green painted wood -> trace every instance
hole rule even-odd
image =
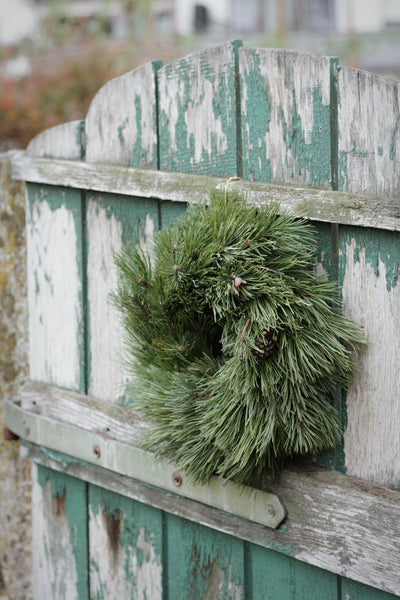
[[[27,214],[28,284],[29,311],[30,315],[29,328],[30,348],[29,352],[30,374],[31,379],[38,380],[75,390],[84,391],[84,316],[83,305],[84,301],[82,247],[82,229],[81,196],[79,190],[61,187],[32,184],[27,184],[28,209]]]
[[[96,486],[89,485],[90,582],[91,598],[98,600],[120,599],[125,600],[163,599],[162,586],[162,513],[158,510]]]
[[[369,586],[344,578],[341,579],[341,591],[343,600],[394,600],[400,598],[400,577],[399,579],[398,594],[391,594]],[[387,560],[390,560],[389,555]]]
[[[247,549],[247,589],[246,600],[341,600],[338,596],[338,589],[337,576],[329,572],[276,552],[253,545],[249,545]],[[290,553],[290,547],[286,551]]]
[[[356,371],[353,383],[347,394],[347,428],[345,434],[346,473],[384,486],[397,488],[400,475],[399,453],[400,443],[400,431],[398,427],[400,416],[400,406],[398,400],[400,392],[400,381],[398,377],[398,358],[400,354],[400,280],[400,235],[396,232],[382,232],[378,230],[344,227],[340,228],[339,242],[340,258],[339,269],[343,300],[343,310],[346,315],[363,325],[368,342],[366,353],[356,359]]]
[[[227,42],[214,48],[190,55],[162,68],[158,72],[160,170],[223,176],[237,175],[240,170],[238,159],[239,152],[237,130],[238,126],[236,76],[237,50],[240,42]]]
[[[244,555],[243,542],[233,537],[214,531],[202,526],[171,515],[165,515],[165,538],[164,547],[167,558],[165,590],[169,599],[189,600],[244,600]]]
[[[33,522],[34,600],[89,600],[87,557],[88,548],[87,525],[87,484],[83,481],[62,473],[41,466],[37,466],[37,477],[33,478],[32,502],[33,506]]]
[[[243,177],[248,180],[274,182],[296,183],[328,188],[332,187],[331,142],[331,95],[332,59],[315,55],[292,51],[282,50],[241,48],[239,52],[239,62],[241,93],[243,168]]]
[[[183,203],[164,201],[160,201],[160,227],[167,227],[183,214],[186,209],[187,205]],[[192,199],[188,196],[188,203]]]
[[[122,364],[124,352],[123,336],[118,315],[110,300],[110,294],[117,289],[117,273],[113,256],[120,251],[123,246],[136,246],[145,247],[159,227],[159,215],[158,204],[156,200],[137,198],[127,199],[123,196],[93,192],[87,195],[86,229],[87,233],[88,353],[88,391],[96,397],[113,402],[123,402],[123,389],[126,376]]]

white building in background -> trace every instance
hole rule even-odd
[[[400,26],[400,0],[174,0],[174,15],[176,32],[181,35],[188,35],[197,31],[211,27],[229,32],[250,33],[276,31],[280,25],[278,20],[284,20],[284,26],[287,31],[311,31],[347,33],[351,31],[357,33],[378,32],[396,26]]]

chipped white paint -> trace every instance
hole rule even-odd
[[[59,158],[70,160],[81,160],[81,146],[82,142],[81,137],[82,121],[77,120],[59,125],[44,131],[34,138],[29,144],[26,151],[28,156],[42,158],[46,157]]]
[[[110,81],[98,92],[91,104],[85,121],[86,135],[86,162],[91,163],[97,163],[143,166],[156,166],[157,156],[155,79],[154,64],[148,63],[138,69],[125,74]]]
[[[330,103],[330,58],[299,52],[282,50],[241,48],[239,52],[240,60],[239,64],[242,94],[241,103],[244,157],[244,172],[249,156],[246,151],[254,154],[251,160],[258,156],[259,171],[263,163],[269,162],[272,182],[312,183],[325,188],[329,182],[314,173],[324,169],[317,165],[321,159],[318,146],[323,142],[329,142],[329,116],[327,121],[319,114],[314,95],[318,94],[322,105],[328,107]],[[259,86],[258,75],[262,81],[263,91],[257,88],[257,94],[264,94],[263,102],[268,112],[263,122],[259,121],[255,99],[249,97],[249,86]],[[321,130],[321,123],[328,128]],[[246,80],[250,77],[250,83]]]
[[[133,518],[131,523],[126,523],[129,515],[118,514],[121,520],[114,526],[118,528],[114,542],[117,546],[112,548],[103,510],[98,505],[96,512],[89,504],[90,569],[90,588],[92,597],[108,599],[106,598],[134,598],[141,600],[148,598],[154,600],[162,600],[162,572],[161,557],[157,555],[154,547],[146,535],[143,526],[139,531],[135,546],[121,543],[125,526],[132,535],[135,525]]]
[[[234,99],[230,94],[229,78],[232,74],[234,51],[232,43],[228,42],[216,47],[192,54],[160,69],[158,73],[159,85],[160,122],[165,129],[160,132],[162,138],[168,137],[168,156],[161,156],[161,163],[169,164],[169,160],[183,160],[186,166],[190,156],[190,165],[194,167],[206,159],[214,160],[219,156],[225,155],[228,149],[228,140],[226,131],[227,123],[223,121],[224,111],[228,116],[229,126],[234,126]],[[221,100],[221,88],[226,92],[225,105],[222,109],[218,104]]]
[[[353,383],[347,395],[348,426],[345,435],[345,449],[347,473],[387,487],[400,488],[400,371],[399,367],[400,347],[400,285],[387,289],[385,264],[379,259],[377,276],[374,270],[374,266],[367,262],[364,249],[358,250],[358,261],[353,261],[356,244],[354,238],[347,247],[345,276],[343,284],[343,297],[345,314],[363,325],[368,341],[368,345],[366,353],[358,357],[356,364],[357,368]]]
[[[188,103],[188,107],[185,113],[185,121],[187,133],[187,146],[189,151],[191,140],[194,145],[194,153],[191,158],[192,166],[200,162],[204,154],[211,155],[213,150],[213,140],[215,137],[216,143],[216,148],[217,153],[222,154],[227,150],[227,135],[223,132],[221,118],[217,118],[214,113],[210,110],[215,94],[215,86],[208,80],[202,80],[200,73],[196,80],[198,87],[192,86],[190,93],[190,99]],[[201,110],[199,111],[200,106],[206,107]]]
[[[339,189],[355,193],[366,191],[371,194],[380,194],[397,195],[400,190],[400,126],[398,101],[399,87],[398,83],[371,73],[345,67],[339,71],[339,96],[338,117],[339,139]]]
[[[81,286],[77,253],[77,235],[72,213],[63,205],[56,209],[50,207],[45,199],[37,197],[31,206],[30,216],[28,209],[27,227],[29,328],[29,353],[30,379],[78,390],[80,381],[80,349],[82,314],[80,298]]]
[[[118,281],[117,271],[114,260],[114,253],[120,251],[122,246],[122,226],[114,214],[107,214],[107,209],[101,206],[99,201],[89,198],[87,211],[88,249],[87,265],[88,271],[88,299],[89,313],[90,369],[89,390],[92,395],[100,399],[116,402],[122,394],[124,381],[122,365],[123,347],[123,339],[122,330],[117,310],[111,303],[110,294],[116,290]]]
[[[36,465],[33,463],[32,480],[32,507],[33,521],[32,525],[33,537],[33,594],[34,600],[73,600],[77,598],[77,586],[78,578],[73,550],[70,539],[70,531],[67,513],[57,514],[51,493],[51,488],[49,480],[43,488],[38,482]]]

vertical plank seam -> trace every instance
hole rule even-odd
[[[242,139],[241,114],[241,90],[240,85],[239,62],[239,48],[243,46],[243,42],[240,40],[235,40],[231,42],[234,49],[234,99],[235,105],[236,133],[235,131],[236,139],[236,174],[239,178],[243,176],[243,162]]]
[[[244,594],[243,596],[245,600],[253,600],[253,585],[250,560],[250,546],[249,542],[245,541],[243,543],[243,560],[244,582]]]
[[[83,393],[88,394],[90,379],[90,346],[89,342],[90,326],[90,320],[88,294],[88,242],[87,219],[87,192],[81,189],[81,250],[82,272],[82,325],[83,345],[81,373],[81,384]]]
[[[338,86],[338,74],[340,69],[339,60],[335,57],[330,57],[330,146],[331,190],[338,191],[339,137],[338,108],[339,95]],[[332,279],[339,283],[339,225],[336,223],[331,223],[331,244],[332,256],[331,275]],[[346,419],[346,395],[344,390],[339,385],[334,394],[334,405],[341,426],[344,431]],[[343,437],[335,446],[333,454],[334,468],[341,472],[345,472],[345,464],[344,441]]]
[[[162,510],[161,515],[161,556],[162,572],[161,576],[162,586],[162,600],[169,600],[169,586],[168,563],[168,521],[167,523],[168,516],[166,512]]]
[[[152,61],[153,69],[154,84],[155,96],[155,117],[156,139],[156,168],[159,172],[161,166],[160,149],[160,106],[159,83],[159,79],[158,72],[163,65],[162,61],[158,60]],[[162,225],[162,219],[161,200],[157,200],[158,225],[158,229],[161,229]]]
[[[89,506],[89,483],[85,481],[85,495],[86,517],[86,563],[87,583],[86,587],[87,591],[87,599],[90,600],[91,596],[91,591],[90,568],[90,539]]]

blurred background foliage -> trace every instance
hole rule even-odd
[[[400,78],[400,0],[284,0],[0,0],[0,152],[13,148],[24,148],[37,133],[60,123],[84,118],[95,93],[109,80],[154,59],[161,59],[164,64],[193,51],[231,39],[243,39],[246,46],[283,47],[336,56],[345,64]],[[12,25],[21,31],[24,19],[31,22],[31,27],[15,41],[9,34]]]
[[[167,62],[186,53],[185,45],[174,36],[158,36],[151,26],[149,15],[152,3],[148,0],[123,0],[123,34],[116,38],[111,35],[109,13],[105,8],[88,18],[66,17],[62,1],[50,4],[43,19],[39,23],[32,37],[26,37],[17,44],[0,48],[0,151],[16,148],[25,148],[29,141],[40,132],[57,124],[77,119],[84,118],[91,101],[102,85],[112,78],[129,71],[153,59],[160,58]],[[11,64],[11,75],[7,68]]]

